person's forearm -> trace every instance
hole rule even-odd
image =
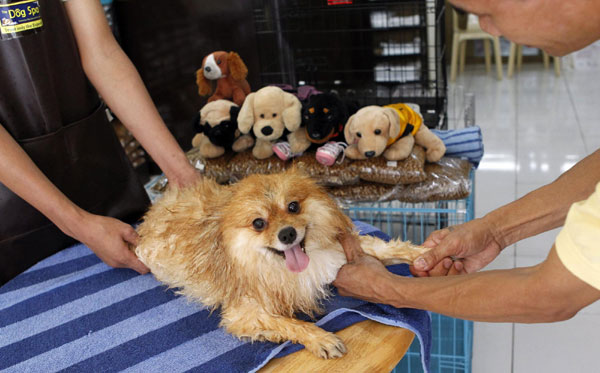
[[[489,271],[459,276],[443,277],[408,278],[392,275],[380,276],[378,284],[375,288],[381,301],[399,307],[407,307],[423,309],[455,317],[477,321],[496,322],[520,322],[525,323],[561,321],[571,318],[582,308],[596,301],[600,295],[599,291],[582,281],[565,268],[558,256],[554,247],[546,260],[534,267]]]
[[[198,176],[180,147],[162,120],[136,69],[116,41],[111,33],[100,5],[88,0],[65,3],[68,13],[75,15],[70,18],[80,52],[83,66],[86,74],[103,99],[120,120],[132,133],[163,171],[169,179],[179,184],[184,184]]]
[[[189,163],[182,150],[163,122],[144,86],[137,72],[127,57],[119,50],[111,56],[102,56],[106,58],[94,58],[93,67],[87,68],[87,74],[90,79],[107,104],[116,115],[148,152],[153,159],[171,180],[179,179],[181,171],[186,170]]]
[[[0,124],[0,181],[8,188],[43,214],[61,229],[64,233],[73,237],[72,227],[82,221],[82,215],[86,213],[78,207],[54,186],[4,128]]]
[[[568,211],[572,204],[585,199],[593,192],[596,185],[600,180],[600,149],[578,163],[553,182],[529,193],[521,198],[497,209],[484,216],[483,220],[492,227],[497,240],[504,248],[523,239],[563,225]]]
[[[527,284],[530,268],[518,268],[520,269],[489,271],[462,276],[415,278],[405,278],[396,276],[385,281],[382,292],[385,303],[391,304],[399,308],[404,307],[423,309],[453,317],[477,321],[496,322],[541,322],[554,321],[558,315],[544,313],[552,308],[543,307],[543,299],[539,302],[526,302],[534,296],[531,288]]]
[[[385,303],[391,304],[399,308],[404,307],[423,309],[457,318],[488,322],[516,322],[527,323],[560,321],[572,317],[575,311],[570,309],[556,310],[556,305],[551,303],[552,298],[542,283],[536,283],[531,268],[516,268],[518,269],[487,271],[468,275],[447,277],[407,278],[397,276],[385,283]]]

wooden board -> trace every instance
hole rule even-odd
[[[260,370],[261,373],[272,372],[366,372],[374,373],[379,372],[389,373],[400,361],[408,349],[414,338],[414,334],[406,329],[384,325],[370,320],[366,320],[351,326],[336,333],[345,343],[349,351],[343,358],[327,360],[320,359],[304,349],[281,358],[271,360],[267,365]]]

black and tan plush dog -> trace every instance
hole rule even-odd
[[[359,108],[358,102],[349,100],[342,100],[336,93],[321,93],[310,96],[308,100],[303,104],[302,115],[302,123],[300,128],[287,136],[291,146],[292,153],[301,153],[314,144],[321,145],[331,141],[339,142],[344,141],[344,127],[349,117],[355,113]]]

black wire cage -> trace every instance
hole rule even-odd
[[[262,84],[288,84],[295,88],[302,85],[311,85],[322,91],[335,91],[343,97],[355,99],[362,105],[383,105],[398,102],[411,102],[419,104],[426,123],[430,128],[446,128],[447,86],[445,67],[444,2],[439,0],[403,1],[359,0],[253,0],[254,19],[260,64],[260,79]]]

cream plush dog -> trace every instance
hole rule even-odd
[[[238,128],[244,134],[248,134],[252,129],[257,139],[253,149],[253,156],[258,159],[265,159],[273,155],[272,145],[277,140],[283,136],[286,129],[291,132],[295,131],[300,127],[301,121],[301,103],[297,97],[277,87],[271,86],[267,86],[254,93],[249,94],[244,102],[238,117]]]
[[[426,157],[429,162],[436,162],[441,159],[446,150],[442,140],[429,130],[423,122],[418,105],[412,104],[395,104],[383,107],[377,106],[368,106],[361,109],[355,114],[349,118],[344,130],[345,138],[349,145],[345,152],[346,156],[352,159],[366,159],[382,155],[389,160],[401,160],[407,158],[411,152],[414,144],[420,145],[426,149]]]

